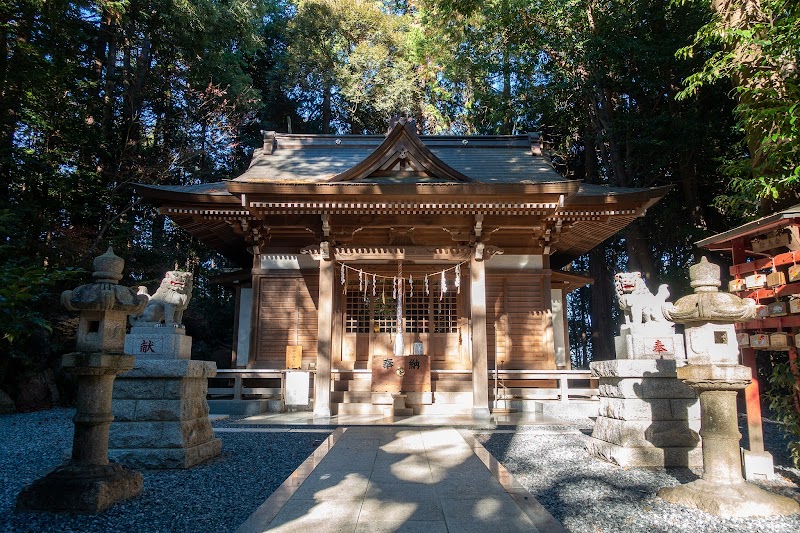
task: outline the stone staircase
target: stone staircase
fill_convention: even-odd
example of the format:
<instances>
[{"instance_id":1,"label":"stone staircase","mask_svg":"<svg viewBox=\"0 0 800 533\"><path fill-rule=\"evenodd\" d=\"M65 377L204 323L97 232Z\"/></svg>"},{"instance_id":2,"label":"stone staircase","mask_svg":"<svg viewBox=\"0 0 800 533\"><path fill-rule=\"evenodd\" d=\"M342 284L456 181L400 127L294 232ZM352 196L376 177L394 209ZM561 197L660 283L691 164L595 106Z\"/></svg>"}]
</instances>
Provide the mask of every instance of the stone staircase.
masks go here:
<instances>
[{"instance_id":1,"label":"stone staircase","mask_svg":"<svg viewBox=\"0 0 800 533\"><path fill-rule=\"evenodd\" d=\"M448 376L441 380L434 380L432 384L433 392L410 392L399 394L371 392L371 373L364 370L355 370L343 369L334 373L333 389L331 396L331 409L333 415L367 415L388 417L393 416L410 416L420 414L467 414L471 412L472 402L472 394L471 381L463 378L470 376Z\"/></svg>"}]
</instances>

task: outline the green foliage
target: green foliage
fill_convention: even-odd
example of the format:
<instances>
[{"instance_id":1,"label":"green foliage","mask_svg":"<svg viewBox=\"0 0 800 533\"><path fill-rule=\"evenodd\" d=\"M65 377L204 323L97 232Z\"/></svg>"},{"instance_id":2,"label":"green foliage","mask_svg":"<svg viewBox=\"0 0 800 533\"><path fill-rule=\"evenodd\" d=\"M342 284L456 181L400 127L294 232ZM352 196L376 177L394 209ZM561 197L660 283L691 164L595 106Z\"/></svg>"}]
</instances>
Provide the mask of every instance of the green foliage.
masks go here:
<instances>
[{"instance_id":1,"label":"green foliage","mask_svg":"<svg viewBox=\"0 0 800 533\"><path fill-rule=\"evenodd\" d=\"M380 3L368 0L303 0L297 3L297 11L287 25L287 50L285 60L291 86L286 87L300 105L305 121L317 125L315 130L325 133L331 130L352 133L384 133L391 117L402 113L412 116L420 116L422 93L415 74L416 68L410 54L411 16L387 12Z\"/></svg>"},{"instance_id":2,"label":"green foliage","mask_svg":"<svg viewBox=\"0 0 800 533\"><path fill-rule=\"evenodd\" d=\"M0 266L0 331L4 332L0 341L6 345L4 349L11 352L11 345L23 341L31 335L35 335L40 328L51 331L51 325L42 312L36 309L35 304L46 296L50 295L51 288L58 282L69 276L70 271L54 271L43 268L20 265L6 263Z\"/></svg>"},{"instance_id":3,"label":"green foliage","mask_svg":"<svg viewBox=\"0 0 800 533\"><path fill-rule=\"evenodd\" d=\"M769 377L769 386L765 392L766 397L777 421L783 424L783 430L791 439L788 446L794 465L800 468L800 402L800 386L800 373L793 369L790 363L786 362L775 365L772 373Z\"/></svg>"},{"instance_id":4,"label":"green foliage","mask_svg":"<svg viewBox=\"0 0 800 533\"><path fill-rule=\"evenodd\" d=\"M5 209L0 211L0 288L0 352L16 357L24 357L24 350L20 349L29 338L44 330L50 332L52 328L43 311L40 304L45 298L52 296L52 290L62 280L75 278L76 271L72 269L56 270L28 263L24 257L15 256L13 247L5 243L8 235L12 234L17 226L17 222L12 211Z\"/></svg>"},{"instance_id":5,"label":"green foliage","mask_svg":"<svg viewBox=\"0 0 800 533\"><path fill-rule=\"evenodd\" d=\"M766 199L774 204L787 197L795 201L800 182L800 82L798 62L800 58L800 4L790 0L760 0L747 5L740 0L715 3L717 12L710 22L699 29L692 43L677 52L677 56L685 59L700 55L706 57L704 65L685 79L685 87L677 96L684 99L696 94L703 88L723 80L733 84L738 103L734 111L746 136L746 144L736 157L726 160L726 172L730 178L730 192L717 198L718 207L746 216L756 215L760 206L752 200Z\"/></svg>"}]
</instances>

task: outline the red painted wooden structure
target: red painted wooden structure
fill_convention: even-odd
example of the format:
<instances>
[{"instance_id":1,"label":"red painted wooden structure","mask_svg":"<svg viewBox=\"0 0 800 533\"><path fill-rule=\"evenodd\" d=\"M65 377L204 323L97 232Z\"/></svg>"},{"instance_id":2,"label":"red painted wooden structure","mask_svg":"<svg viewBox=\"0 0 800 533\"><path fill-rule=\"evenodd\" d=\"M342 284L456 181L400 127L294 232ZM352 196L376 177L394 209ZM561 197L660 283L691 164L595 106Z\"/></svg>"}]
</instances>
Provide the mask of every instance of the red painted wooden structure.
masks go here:
<instances>
[{"instance_id":1,"label":"red painted wooden structure","mask_svg":"<svg viewBox=\"0 0 800 533\"><path fill-rule=\"evenodd\" d=\"M793 281L793 276L787 274L788 269L800 264L800 205L785 210L700 241L696 245L715 251L729 251L732 256L732 265L729 270L731 277L736 281L757 273L784 273L780 283L772 286L746 288L736 292L739 296L753 298L759 304L769 304L800 293L800 277ZM761 418L760 391L756 368L756 348L741 345L742 363L753 370L753 382L744 390L749 432L750 452L764 452ZM800 312L783 316L768 316L737 325L737 331L752 334L759 333L782 332L789 334L788 358L793 372L797 375L797 350L794 340L795 336L800 330Z\"/></svg>"}]
</instances>

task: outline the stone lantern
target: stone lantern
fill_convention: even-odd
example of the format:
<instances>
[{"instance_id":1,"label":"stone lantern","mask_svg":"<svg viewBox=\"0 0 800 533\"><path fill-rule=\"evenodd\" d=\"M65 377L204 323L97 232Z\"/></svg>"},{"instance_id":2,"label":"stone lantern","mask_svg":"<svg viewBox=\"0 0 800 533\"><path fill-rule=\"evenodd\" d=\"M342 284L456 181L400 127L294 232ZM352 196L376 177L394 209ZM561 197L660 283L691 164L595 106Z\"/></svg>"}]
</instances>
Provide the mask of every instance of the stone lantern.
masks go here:
<instances>
[{"instance_id":1,"label":"stone lantern","mask_svg":"<svg viewBox=\"0 0 800 533\"><path fill-rule=\"evenodd\" d=\"M738 350L733 323L752 319L755 315L755 301L717 291L720 284L720 268L703 258L700 263L690 267L690 277L695 293L681 298L673 305L665 304L663 308L664 316L676 323L684 323L688 365L677 369L677 378L699 392L701 415L701 427L703 462L703 478L684 485L662 488L657 494L667 501L693 507L718 516L742 517L764 515L784 515L800 512L800 505L792 499L770 493L744 481L742 473L736 401L737 391L746 387L751 380L751 368L738 364Z\"/></svg>"},{"instance_id":2,"label":"stone lantern","mask_svg":"<svg viewBox=\"0 0 800 533\"><path fill-rule=\"evenodd\" d=\"M128 470L108 460L108 444L109 428L113 419L111 408L113 383L116 376L133 368L135 357L122 355L128 314L140 312L147 303L146 297L138 296L136 290L118 285L125 262L110 249L94 260L94 282L63 293L61 300L66 309L81 312L77 335L77 352L64 355L62 365L65 371L78 377L78 393L72 453L70 460L43 478L24 488L17 498L17 509L87 513L99 513L119 501L135 497L141 493L143 479L140 473Z\"/></svg>"}]
</instances>

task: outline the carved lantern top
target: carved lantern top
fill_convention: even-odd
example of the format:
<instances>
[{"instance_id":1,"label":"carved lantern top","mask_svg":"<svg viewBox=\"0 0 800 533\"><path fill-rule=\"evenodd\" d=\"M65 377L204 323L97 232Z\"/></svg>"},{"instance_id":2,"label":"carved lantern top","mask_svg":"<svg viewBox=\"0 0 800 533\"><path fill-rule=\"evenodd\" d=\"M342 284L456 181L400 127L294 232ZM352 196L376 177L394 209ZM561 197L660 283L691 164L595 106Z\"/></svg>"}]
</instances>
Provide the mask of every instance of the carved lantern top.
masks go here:
<instances>
[{"instance_id":1,"label":"carved lantern top","mask_svg":"<svg viewBox=\"0 0 800 533\"><path fill-rule=\"evenodd\" d=\"M718 288L721 284L719 266L708 262L707 258L703 257L700 262L689 269L691 284L695 292L679 299L673 304L665 304L662 309L664 316L673 322L683 324L687 323L710 322L732 323L746 321L755 317L755 301L749 298L740 298L734 294L719 292Z\"/></svg>"},{"instance_id":2,"label":"carved lantern top","mask_svg":"<svg viewBox=\"0 0 800 533\"><path fill-rule=\"evenodd\" d=\"M62 305L72 311L123 311L127 313L136 313L143 310L147 302L147 297L137 295L137 291L131 288L118 285L118 281L122 278L122 272L124 265L124 260L114 254L110 246L106 253L94 259L93 263L94 271L92 275L94 283L82 285L73 290L63 291L61 298Z\"/></svg>"},{"instance_id":3,"label":"carved lantern top","mask_svg":"<svg viewBox=\"0 0 800 533\"><path fill-rule=\"evenodd\" d=\"M110 245L108 249L103 255L96 257L93 261L93 265L94 271L92 276L96 283L102 283L117 284L122 277L122 273L124 266L124 260L114 254L112 247Z\"/></svg>"}]
</instances>

